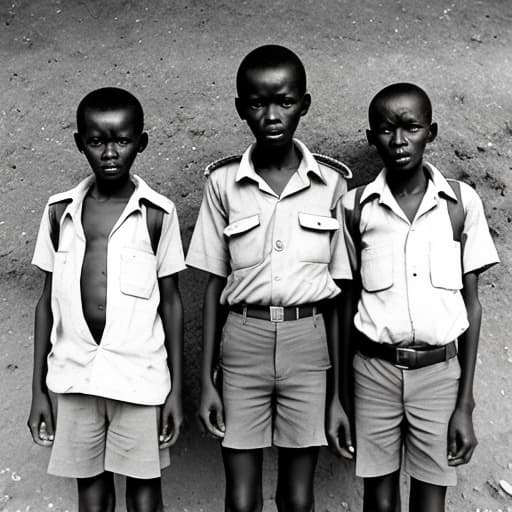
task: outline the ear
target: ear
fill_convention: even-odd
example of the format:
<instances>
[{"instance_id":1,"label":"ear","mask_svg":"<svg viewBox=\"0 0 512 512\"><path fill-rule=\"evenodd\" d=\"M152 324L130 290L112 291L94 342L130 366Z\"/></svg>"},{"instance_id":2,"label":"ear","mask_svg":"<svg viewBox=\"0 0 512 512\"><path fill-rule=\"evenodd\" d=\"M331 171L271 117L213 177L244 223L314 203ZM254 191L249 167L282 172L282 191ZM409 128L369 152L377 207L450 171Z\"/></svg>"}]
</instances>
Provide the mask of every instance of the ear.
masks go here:
<instances>
[{"instance_id":1,"label":"ear","mask_svg":"<svg viewBox=\"0 0 512 512\"><path fill-rule=\"evenodd\" d=\"M145 150L148 144L148 136L147 132L143 132L140 136L139 143L138 152L141 153Z\"/></svg>"},{"instance_id":2,"label":"ear","mask_svg":"<svg viewBox=\"0 0 512 512\"><path fill-rule=\"evenodd\" d=\"M235 100L235 106L238 114L241 120L246 120L246 116L245 111L244 104L242 100L240 98L236 97Z\"/></svg>"},{"instance_id":3,"label":"ear","mask_svg":"<svg viewBox=\"0 0 512 512\"><path fill-rule=\"evenodd\" d=\"M305 93L302 99L302 105L301 116L305 116L307 113L310 107L311 103L311 96L309 93Z\"/></svg>"},{"instance_id":4,"label":"ear","mask_svg":"<svg viewBox=\"0 0 512 512\"><path fill-rule=\"evenodd\" d=\"M433 142L437 135L438 131L438 126L435 122L431 124L429 128L429 135L427 139L427 142Z\"/></svg>"},{"instance_id":5,"label":"ear","mask_svg":"<svg viewBox=\"0 0 512 512\"><path fill-rule=\"evenodd\" d=\"M83 153L84 149L84 147L82 139L79 133L77 132L74 133L74 138L75 144L78 150Z\"/></svg>"},{"instance_id":6,"label":"ear","mask_svg":"<svg viewBox=\"0 0 512 512\"><path fill-rule=\"evenodd\" d=\"M367 129L366 132L366 137L369 145L371 146L375 145L375 136L372 130L371 129Z\"/></svg>"}]
</instances>

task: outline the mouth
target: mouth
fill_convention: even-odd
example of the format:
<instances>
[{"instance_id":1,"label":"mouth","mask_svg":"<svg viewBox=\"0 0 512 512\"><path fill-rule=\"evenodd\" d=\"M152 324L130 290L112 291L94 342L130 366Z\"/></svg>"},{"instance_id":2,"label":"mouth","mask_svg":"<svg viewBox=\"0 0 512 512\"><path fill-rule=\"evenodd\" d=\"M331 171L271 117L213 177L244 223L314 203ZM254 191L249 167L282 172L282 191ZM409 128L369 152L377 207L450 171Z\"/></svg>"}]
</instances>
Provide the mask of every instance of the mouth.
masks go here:
<instances>
[{"instance_id":1,"label":"mouth","mask_svg":"<svg viewBox=\"0 0 512 512\"><path fill-rule=\"evenodd\" d=\"M117 166L106 166L102 167L103 172L107 173L107 174L111 173L115 173L119 171L119 167Z\"/></svg>"},{"instance_id":2,"label":"mouth","mask_svg":"<svg viewBox=\"0 0 512 512\"><path fill-rule=\"evenodd\" d=\"M394 156L394 160L396 164L400 165L404 165L410 162L411 158L411 155L407 153L399 153L395 155Z\"/></svg>"},{"instance_id":3,"label":"mouth","mask_svg":"<svg viewBox=\"0 0 512 512\"><path fill-rule=\"evenodd\" d=\"M284 134L285 133L284 130L280 129L275 129L273 130L267 130L265 133L265 137L268 139L277 139L281 138Z\"/></svg>"}]
</instances>

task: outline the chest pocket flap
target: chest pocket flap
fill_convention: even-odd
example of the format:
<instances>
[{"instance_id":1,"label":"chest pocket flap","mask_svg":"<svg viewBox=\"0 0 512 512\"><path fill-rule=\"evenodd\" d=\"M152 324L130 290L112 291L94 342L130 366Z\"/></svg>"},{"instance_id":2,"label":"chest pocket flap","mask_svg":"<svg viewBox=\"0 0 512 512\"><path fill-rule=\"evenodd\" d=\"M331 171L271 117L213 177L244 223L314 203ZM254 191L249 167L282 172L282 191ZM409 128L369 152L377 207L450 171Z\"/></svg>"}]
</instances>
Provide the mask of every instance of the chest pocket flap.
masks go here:
<instances>
[{"instance_id":1,"label":"chest pocket flap","mask_svg":"<svg viewBox=\"0 0 512 512\"><path fill-rule=\"evenodd\" d=\"M255 215L247 217L238 220L230 224L225 228L223 232L225 236L229 238L236 235L246 232L255 227L260 225L260 220L259 215Z\"/></svg>"},{"instance_id":2,"label":"chest pocket flap","mask_svg":"<svg viewBox=\"0 0 512 512\"><path fill-rule=\"evenodd\" d=\"M337 219L329 216L324 216L300 212L298 215L300 224L303 228L315 230L326 231L333 231L339 229L339 223Z\"/></svg>"}]
</instances>

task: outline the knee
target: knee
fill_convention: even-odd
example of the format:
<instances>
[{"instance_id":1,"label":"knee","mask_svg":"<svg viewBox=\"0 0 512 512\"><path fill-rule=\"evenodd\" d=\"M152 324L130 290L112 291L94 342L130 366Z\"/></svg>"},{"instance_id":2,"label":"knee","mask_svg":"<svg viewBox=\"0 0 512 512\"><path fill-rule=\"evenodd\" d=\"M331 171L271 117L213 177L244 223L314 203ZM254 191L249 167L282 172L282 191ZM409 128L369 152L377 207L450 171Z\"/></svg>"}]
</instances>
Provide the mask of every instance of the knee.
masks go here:
<instances>
[{"instance_id":1,"label":"knee","mask_svg":"<svg viewBox=\"0 0 512 512\"><path fill-rule=\"evenodd\" d=\"M278 506L279 511L282 506L285 511L299 512L312 512L314 503L314 499L312 494L308 492L295 492L290 495L284 496L278 492L276 496L276 501Z\"/></svg>"},{"instance_id":2,"label":"knee","mask_svg":"<svg viewBox=\"0 0 512 512\"><path fill-rule=\"evenodd\" d=\"M380 497L380 498L366 502L364 508L364 512L396 512L396 505L395 501L391 498L385 497Z\"/></svg>"},{"instance_id":3,"label":"knee","mask_svg":"<svg viewBox=\"0 0 512 512\"><path fill-rule=\"evenodd\" d=\"M238 493L239 494L232 495L226 498L226 512L262 512L262 499L256 496L252 496L248 494Z\"/></svg>"}]
</instances>

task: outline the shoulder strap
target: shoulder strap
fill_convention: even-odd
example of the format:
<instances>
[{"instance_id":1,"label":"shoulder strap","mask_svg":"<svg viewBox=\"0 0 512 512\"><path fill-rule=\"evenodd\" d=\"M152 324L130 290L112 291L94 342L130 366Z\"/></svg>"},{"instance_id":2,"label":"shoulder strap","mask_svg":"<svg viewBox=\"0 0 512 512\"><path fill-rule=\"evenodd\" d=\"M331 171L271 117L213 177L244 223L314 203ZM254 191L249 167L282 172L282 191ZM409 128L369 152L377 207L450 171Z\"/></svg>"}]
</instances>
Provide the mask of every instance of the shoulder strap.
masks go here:
<instances>
[{"instance_id":1,"label":"shoulder strap","mask_svg":"<svg viewBox=\"0 0 512 512\"><path fill-rule=\"evenodd\" d=\"M453 233L453 237L454 241L461 242L465 219L465 214L462 199L460 184L460 181L449 179L447 180L457 199L457 203L447 198L447 206Z\"/></svg>"},{"instance_id":2,"label":"shoulder strap","mask_svg":"<svg viewBox=\"0 0 512 512\"><path fill-rule=\"evenodd\" d=\"M205 168L204 175L209 176L212 172L221 167L227 164L235 162L240 162L242 158L242 155L232 155L225 157L221 158L212 162Z\"/></svg>"},{"instance_id":3,"label":"shoulder strap","mask_svg":"<svg viewBox=\"0 0 512 512\"><path fill-rule=\"evenodd\" d=\"M336 159L326 155L317 153L313 153L314 158L320 163L329 167L341 174L346 180L352 178L352 173L348 166Z\"/></svg>"},{"instance_id":4,"label":"shoulder strap","mask_svg":"<svg viewBox=\"0 0 512 512\"><path fill-rule=\"evenodd\" d=\"M63 200L49 205L48 210L50 230L50 237L55 252L58 251L60 235L60 222L64 212L70 200Z\"/></svg>"},{"instance_id":5,"label":"shoulder strap","mask_svg":"<svg viewBox=\"0 0 512 512\"><path fill-rule=\"evenodd\" d=\"M146 217L147 227L150 239L153 252L156 255L161 235L163 220L163 215L164 213L162 209L156 206L151 203L145 203L146 211Z\"/></svg>"}]
</instances>

